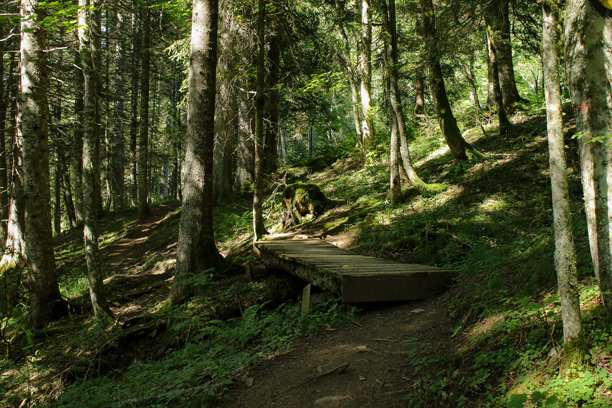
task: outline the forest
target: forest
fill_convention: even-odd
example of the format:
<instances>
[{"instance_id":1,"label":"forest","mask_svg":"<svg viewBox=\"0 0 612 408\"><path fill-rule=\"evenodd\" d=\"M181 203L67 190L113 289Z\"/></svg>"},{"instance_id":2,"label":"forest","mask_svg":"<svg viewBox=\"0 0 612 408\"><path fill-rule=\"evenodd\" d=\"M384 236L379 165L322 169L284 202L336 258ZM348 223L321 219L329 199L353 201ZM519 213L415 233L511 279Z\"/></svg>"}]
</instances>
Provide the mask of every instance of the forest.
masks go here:
<instances>
[{"instance_id":1,"label":"forest","mask_svg":"<svg viewBox=\"0 0 612 408\"><path fill-rule=\"evenodd\" d=\"M1 0L0 19L0 407L608 407L612 405L612 111L612 0L56 0ZM410 287L365 286L363 301L348 301L349 276L366 271L366 262L376 263L387 277L402 268L453 274L437 293L428 292L424 278ZM314 267L312 243L353 259L337 277L327 257ZM280 256L269 249L290 242L295 253Z\"/></svg>"}]
</instances>

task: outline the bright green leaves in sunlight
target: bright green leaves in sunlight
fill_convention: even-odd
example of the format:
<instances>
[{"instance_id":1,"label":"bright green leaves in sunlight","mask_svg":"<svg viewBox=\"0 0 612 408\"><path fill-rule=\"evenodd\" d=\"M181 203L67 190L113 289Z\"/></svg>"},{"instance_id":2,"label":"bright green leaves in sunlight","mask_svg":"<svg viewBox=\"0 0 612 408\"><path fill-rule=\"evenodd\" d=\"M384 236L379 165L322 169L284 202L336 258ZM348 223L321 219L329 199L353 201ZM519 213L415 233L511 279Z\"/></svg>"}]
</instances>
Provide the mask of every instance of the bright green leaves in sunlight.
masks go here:
<instances>
[{"instance_id":1,"label":"bright green leaves in sunlight","mask_svg":"<svg viewBox=\"0 0 612 408\"><path fill-rule=\"evenodd\" d=\"M328 94L342 87L343 85L342 81L343 81L341 73L335 72L325 72L325 73L313 75L300 90L301 92L306 93L317 93Z\"/></svg>"}]
</instances>

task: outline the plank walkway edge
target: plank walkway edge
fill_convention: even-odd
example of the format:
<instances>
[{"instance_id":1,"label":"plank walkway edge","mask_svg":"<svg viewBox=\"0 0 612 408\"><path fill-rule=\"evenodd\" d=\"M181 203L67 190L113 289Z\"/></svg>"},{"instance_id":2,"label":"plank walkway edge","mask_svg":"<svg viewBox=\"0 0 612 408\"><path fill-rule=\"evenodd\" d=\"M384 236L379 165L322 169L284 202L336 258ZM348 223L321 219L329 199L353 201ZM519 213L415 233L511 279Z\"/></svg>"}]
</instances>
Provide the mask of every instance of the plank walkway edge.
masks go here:
<instances>
[{"instance_id":1,"label":"plank walkway edge","mask_svg":"<svg viewBox=\"0 0 612 408\"><path fill-rule=\"evenodd\" d=\"M458 276L458 271L444 269L433 266L400 263L389 260L356 254L350 251L342 249L319 239L305 239L301 240L281 240L259 241L254 244L255 250L267 268L283 270L322 289L341 294L343 303L351 303L418 300L435 296L446 290L452 279Z\"/></svg>"}]
</instances>

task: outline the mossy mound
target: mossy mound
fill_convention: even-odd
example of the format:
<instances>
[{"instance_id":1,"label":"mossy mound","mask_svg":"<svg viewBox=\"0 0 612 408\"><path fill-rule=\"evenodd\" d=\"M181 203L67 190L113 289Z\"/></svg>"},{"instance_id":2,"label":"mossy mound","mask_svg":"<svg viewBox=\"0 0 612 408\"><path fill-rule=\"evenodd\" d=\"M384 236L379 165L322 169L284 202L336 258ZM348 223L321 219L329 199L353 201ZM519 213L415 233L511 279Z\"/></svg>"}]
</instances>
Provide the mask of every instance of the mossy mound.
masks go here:
<instances>
[{"instance_id":1,"label":"mossy mound","mask_svg":"<svg viewBox=\"0 0 612 408\"><path fill-rule=\"evenodd\" d=\"M296 183L285 186L282 197L283 221L283 227L287 228L293 225L299 224L309 219L315 218L319 216L324 212L327 199L316 184Z\"/></svg>"}]
</instances>

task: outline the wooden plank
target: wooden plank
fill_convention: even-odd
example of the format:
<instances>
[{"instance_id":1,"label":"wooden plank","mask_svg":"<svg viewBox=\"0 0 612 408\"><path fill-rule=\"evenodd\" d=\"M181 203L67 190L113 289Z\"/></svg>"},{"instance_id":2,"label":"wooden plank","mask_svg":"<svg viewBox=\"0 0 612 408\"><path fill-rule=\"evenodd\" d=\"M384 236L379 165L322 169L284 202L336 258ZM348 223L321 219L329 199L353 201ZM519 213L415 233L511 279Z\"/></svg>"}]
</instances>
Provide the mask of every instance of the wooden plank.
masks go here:
<instances>
[{"instance_id":1,"label":"wooden plank","mask_svg":"<svg viewBox=\"0 0 612 408\"><path fill-rule=\"evenodd\" d=\"M256 242L255 247L259 251L263 262L269 267L281 269L315 285L341 294L344 302L348 303L410 300L427 298L442 292L451 280L457 276L458 272L427 265L403 264L389 260L360 255L344 250L318 239L308 239L304 240L285 240Z\"/></svg>"}]
</instances>

